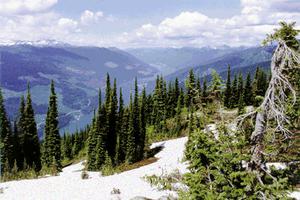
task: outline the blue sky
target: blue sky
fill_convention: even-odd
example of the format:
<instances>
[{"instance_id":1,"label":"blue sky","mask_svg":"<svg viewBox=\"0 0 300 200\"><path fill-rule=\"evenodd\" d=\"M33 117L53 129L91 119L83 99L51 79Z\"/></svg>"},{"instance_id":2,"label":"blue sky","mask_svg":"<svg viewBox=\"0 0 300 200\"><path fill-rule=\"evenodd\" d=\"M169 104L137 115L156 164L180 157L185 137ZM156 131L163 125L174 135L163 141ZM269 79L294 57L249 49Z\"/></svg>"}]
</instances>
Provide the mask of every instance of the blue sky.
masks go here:
<instances>
[{"instance_id":1,"label":"blue sky","mask_svg":"<svg viewBox=\"0 0 300 200\"><path fill-rule=\"evenodd\" d=\"M0 25L3 31L0 32L0 43L10 43L21 40L31 41L44 40L54 40L79 45L112 46L124 48L133 47L171 47L194 46L194 47L227 45L232 46L245 46L258 45L265 35L273 30L280 20L300 22L300 1L295 0L173 0L0 0Z\"/></svg>"}]
</instances>

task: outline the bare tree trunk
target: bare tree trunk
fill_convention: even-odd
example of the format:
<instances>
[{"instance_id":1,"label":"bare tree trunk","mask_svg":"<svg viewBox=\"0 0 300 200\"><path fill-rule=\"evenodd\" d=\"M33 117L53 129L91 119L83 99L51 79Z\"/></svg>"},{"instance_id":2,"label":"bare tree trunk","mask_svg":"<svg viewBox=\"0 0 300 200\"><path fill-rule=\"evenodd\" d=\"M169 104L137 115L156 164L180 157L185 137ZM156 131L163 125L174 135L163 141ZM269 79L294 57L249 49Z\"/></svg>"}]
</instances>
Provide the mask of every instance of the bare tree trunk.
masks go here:
<instances>
[{"instance_id":1,"label":"bare tree trunk","mask_svg":"<svg viewBox=\"0 0 300 200\"><path fill-rule=\"evenodd\" d=\"M295 91L290 83L286 72L294 68L299 69L299 54L293 50L288 47L284 41L280 41L276 49L272 58L271 66L271 70L272 76L267 90L263 101L259 108L256 111L255 129L251 136L251 151L252 155L251 160L248 166L249 169L259 171L263 170L264 166L264 161L263 154L264 148L263 144L264 138L268 125L268 120L273 119L276 123L274 134L275 139L275 133L281 133L287 140L290 136L290 131L284 127L289 122L288 118L285 113L286 111L286 104L288 101L288 95L291 94L295 103L296 99L296 95ZM244 120L245 116L240 117Z\"/></svg>"},{"instance_id":2,"label":"bare tree trunk","mask_svg":"<svg viewBox=\"0 0 300 200\"><path fill-rule=\"evenodd\" d=\"M257 113L255 125L255 129L251 136L251 147L252 145L251 152L252 156L251 158L250 165L249 166L251 170L259 170L260 167L263 163L263 155L262 153L264 149L263 150L263 145L264 135L266 131L267 121L267 114L263 109L262 111Z\"/></svg>"}]
</instances>

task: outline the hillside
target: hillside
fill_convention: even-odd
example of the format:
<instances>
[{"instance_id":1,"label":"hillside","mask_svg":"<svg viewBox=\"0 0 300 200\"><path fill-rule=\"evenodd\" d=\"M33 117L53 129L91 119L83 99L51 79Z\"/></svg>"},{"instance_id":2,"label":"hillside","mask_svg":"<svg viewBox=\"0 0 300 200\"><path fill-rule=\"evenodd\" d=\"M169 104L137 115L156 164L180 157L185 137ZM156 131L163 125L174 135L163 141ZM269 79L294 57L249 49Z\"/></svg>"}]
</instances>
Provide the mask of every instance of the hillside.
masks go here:
<instances>
[{"instance_id":1,"label":"hillside","mask_svg":"<svg viewBox=\"0 0 300 200\"><path fill-rule=\"evenodd\" d=\"M130 86L128 83L138 76L141 80L151 77L158 72L156 69L127 53L115 48L79 47L69 45L41 46L37 46L25 44L18 44L9 46L0 46L1 64L1 77L0 81L6 97L6 107L12 118L14 117L18 110L21 95L27 87L27 82L30 82L35 111L37 115L37 122L41 131L44 119L46 113L49 93L49 85L51 79L55 81L57 86L60 114L60 129L72 131L85 125L91 121L92 111L96 108L97 102L98 88L104 86L106 74L110 73L113 78L117 78L119 86L123 87L125 95L129 94Z\"/></svg>"}]
</instances>

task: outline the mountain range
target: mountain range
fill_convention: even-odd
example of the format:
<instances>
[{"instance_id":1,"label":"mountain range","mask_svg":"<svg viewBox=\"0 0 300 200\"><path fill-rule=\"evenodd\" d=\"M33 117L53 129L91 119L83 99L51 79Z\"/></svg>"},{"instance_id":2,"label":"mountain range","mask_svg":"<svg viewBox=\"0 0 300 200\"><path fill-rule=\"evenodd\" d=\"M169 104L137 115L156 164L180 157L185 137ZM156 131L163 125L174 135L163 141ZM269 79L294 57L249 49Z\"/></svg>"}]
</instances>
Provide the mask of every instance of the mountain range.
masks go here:
<instances>
[{"instance_id":1,"label":"mountain range","mask_svg":"<svg viewBox=\"0 0 300 200\"><path fill-rule=\"evenodd\" d=\"M145 85L148 90L154 89L153 88L156 75L161 74L165 76L167 80L174 80L177 76L182 85L190 69L193 68L195 73L201 77L208 76L214 68L222 77L226 77L227 65L231 65L233 72L254 73L257 66L268 69L274 47L239 47L233 48L225 46L220 48L212 48L208 47L200 48L151 48L129 49L122 50L117 48L106 48L82 46L75 46L53 42L49 43L42 41L39 43L30 43L20 42L16 44L4 45L0 46L0 82L3 89L6 100L6 107L10 115L11 119L15 118L18 111L21 95L25 94L27 86L27 82L30 82L32 96L40 134L41 135L43 128L45 115L47 111L48 98L49 94L49 85L51 80L55 81L59 104L60 118L59 116L61 132L68 131L72 132L83 127L91 121L94 109L96 109L98 100L98 90L100 87L104 91L106 75L108 72L111 76L111 80L116 77L118 84L122 87L125 100L127 102L133 83L135 77L139 78L139 86Z\"/></svg>"}]
</instances>

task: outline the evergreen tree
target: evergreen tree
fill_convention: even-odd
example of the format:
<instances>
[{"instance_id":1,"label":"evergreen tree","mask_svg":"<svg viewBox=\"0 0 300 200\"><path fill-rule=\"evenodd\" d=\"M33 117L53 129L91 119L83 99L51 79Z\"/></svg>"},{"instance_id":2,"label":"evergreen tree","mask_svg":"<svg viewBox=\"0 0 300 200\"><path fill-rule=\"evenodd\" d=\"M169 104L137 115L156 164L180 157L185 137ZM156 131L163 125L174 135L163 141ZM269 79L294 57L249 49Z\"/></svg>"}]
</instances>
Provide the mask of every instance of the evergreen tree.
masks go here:
<instances>
[{"instance_id":1,"label":"evergreen tree","mask_svg":"<svg viewBox=\"0 0 300 200\"><path fill-rule=\"evenodd\" d=\"M109 101L108 118L108 123L109 131L107 135L107 150L109 155L113 160L115 157L116 150L117 136L116 132L117 118L117 111L118 107L117 92L116 79L114 79L114 85L110 95Z\"/></svg>"},{"instance_id":2,"label":"evergreen tree","mask_svg":"<svg viewBox=\"0 0 300 200\"><path fill-rule=\"evenodd\" d=\"M230 107L232 108L235 108L238 104L239 97L238 94L238 81L236 73L234 76L234 79L232 83L232 93L230 103L231 101L230 105L231 103Z\"/></svg>"},{"instance_id":3,"label":"evergreen tree","mask_svg":"<svg viewBox=\"0 0 300 200\"><path fill-rule=\"evenodd\" d=\"M232 107L231 106L230 103L230 99L232 94L231 87L231 69L229 64L228 66L227 77L226 86L224 94L224 106L228 108Z\"/></svg>"},{"instance_id":4,"label":"evergreen tree","mask_svg":"<svg viewBox=\"0 0 300 200\"><path fill-rule=\"evenodd\" d=\"M21 169L23 164L23 162L22 164L24 158L22 156L20 141L19 131L18 130L17 121L14 121L13 132L13 144L14 160L16 163L16 165L17 169Z\"/></svg>"},{"instance_id":5,"label":"evergreen tree","mask_svg":"<svg viewBox=\"0 0 300 200\"><path fill-rule=\"evenodd\" d=\"M58 123L58 115L57 98L56 96L54 83L52 80L51 82L50 90L49 105L46 118L46 123L44 134L44 153L43 158L44 164L48 167L52 164L54 163L58 167L57 170L60 171L62 166L61 165L61 144ZM55 161L51 160L55 158Z\"/></svg>"},{"instance_id":6,"label":"evergreen tree","mask_svg":"<svg viewBox=\"0 0 300 200\"><path fill-rule=\"evenodd\" d=\"M36 124L34 116L34 111L32 105L30 90L30 87L28 83L27 96L25 110L24 109L25 115L24 124L25 124L23 136L23 147L24 159L29 167L34 167L35 170L38 171L41 169L40 148L39 139L38 137Z\"/></svg>"},{"instance_id":7,"label":"evergreen tree","mask_svg":"<svg viewBox=\"0 0 300 200\"><path fill-rule=\"evenodd\" d=\"M243 100L245 99L240 97L242 96L244 92L244 88L243 77L241 73L240 72L238 79L238 86L237 95L237 99L240 100L241 98L241 101L245 101Z\"/></svg>"},{"instance_id":8,"label":"evergreen tree","mask_svg":"<svg viewBox=\"0 0 300 200\"><path fill-rule=\"evenodd\" d=\"M202 94L202 98L205 100L208 96L207 86L207 82L206 77L204 77L203 86Z\"/></svg>"},{"instance_id":9,"label":"evergreen tree","mask_svg":"<svg viewBox=\"0 0 300 200\"><path fill-rule=\"evenodd\" d=\"M7 116L4 104L4 99L3 97L1 87L0 90L0 150L1 152L0 157L1 167L0 169L2 173L4 170L8 171L12 168L14 160L13 149L12 150L13 145L12 140L12 136L10 124L8 119ZM5 164L7 165L5 168Z\"/></svg>"},{"instance_id":10,"label":"evergreen tree","mask_svg":"<svg viewBox=\"0 0 300 200\"><path fill-rule=\"evenodd\" d=\"M24 144L24 134L26 129L25 114L25 103L24 96L22 95L20 100L19 113L17 125L18 129L19 136L20 148L20 158L19 169L23 169L24 165L24 159L25 161L24 154L24 148L23 150Z\"/></svg>"},{"instance_id":11,"label":"evergreen tree","mask_svg":"<svg viewBox=\"0 0 300 200\"><path fill-rule=\"evenodd\" d=\"M251 76L249 72L247 75L244 91L244 99L245 105L252 105L254 100L253 94L252 91L252 85Z\"/></svg>"},{"instance_id":12,"label":"evergreen tree","mask_svg":"<svg viewBox=\"0 0 300 200\"><path fill-rule=\"evenodd\" d=\"M118 134L117 136L118 140L117 145L117 149L116 154L117 152L116 159L116 164L124 162L126 154L126 141L127 137L126 132L127 131L123 130L123 127L126 122L124 118L124 104L123 99L122 88L120 88L119 100L119 104L118 121Z\"/></svg>"},{"instance_id":13,"label":"evergreen tree","mask_svg":"<svg viewBox=\"0 0 300 200\"><path fill-rule=\"evenodd\" d=\"M187 77L186 84L186 88L187 92L186 97L186 106L189 107L195 105L196 101L195 103L196 92L197 93L196 87L195 76L192 68L189 72L188 79Z\"/></svg>"},{"instance_id":14,"label":"evergreen tree","mask_svg":"<svg viewBox=\"0 0 300 200\"><path fill-rule=\"evenodd\" d=\"M141 138L140 129L140 118L139 101L139 96L138 92L137 77L135 80L135 91L133 103L132 112L132 116L133 122L132 126L133 130L134 140L136 145L135 152L136 155L135 160L139 159L139 155L141 150L140 142Z\"/></svg>"},{"instance_id":15,"label":"evergreen tree","mask_svg":"<svg viewBox=\"0 0 300 200\"><path fill-rule=\"evenodd\" d=\"M138 157L139 160L143 159L143 155L145 146L146 130L145 110L146 106L146 90L144 86L142 93L141 99L140 114L140 129L139 140Z\"/></svg>"},{"instance_id":16,"label":"evergreen tree","mask_svg":"<svg viewBox=\"0 0 300 200\"><path fill-rule=\"evenodd\" d=\"M126 157L126 162L128 163L132 163L136 161L136 148L135 137L134 126L134 122L133 105L132 94L130 94L129 112L129 120L128 135L127 140Z\"/></svg>"}]
</instances>

